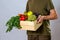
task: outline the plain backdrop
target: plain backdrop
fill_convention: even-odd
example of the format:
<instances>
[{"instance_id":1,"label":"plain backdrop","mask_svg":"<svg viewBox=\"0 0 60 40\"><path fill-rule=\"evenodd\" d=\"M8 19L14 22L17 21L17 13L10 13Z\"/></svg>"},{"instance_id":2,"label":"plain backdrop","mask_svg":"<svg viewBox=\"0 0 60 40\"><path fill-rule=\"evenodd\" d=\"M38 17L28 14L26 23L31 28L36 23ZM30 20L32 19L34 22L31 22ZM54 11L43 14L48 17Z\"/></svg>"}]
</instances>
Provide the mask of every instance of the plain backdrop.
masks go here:
<instances>
[{"instance_id":1,"label":"plain backdrop","mask_svg":"<svg viewBox=\"0 0 60 40\"><path fill-rule=\"evenodd\" d=\"M9 18L10 20L10 17L18 15L18 13L23 13L25 11L26 7L27 0L0 0L0 40L27 40L27 36L26 31L21 30L14 28L13 29L11 32L6 33L6 29L7 29L6 25L5 25L8 20ZM60 13L60 0L52 0L53 3L55 7L56 13L57 11L58 19L56 20L51 20L51 24L50 27L51 25L50 29L51 27L52 40L60 40L60 17L59 19Z\"/></svg>"}]
</instances>

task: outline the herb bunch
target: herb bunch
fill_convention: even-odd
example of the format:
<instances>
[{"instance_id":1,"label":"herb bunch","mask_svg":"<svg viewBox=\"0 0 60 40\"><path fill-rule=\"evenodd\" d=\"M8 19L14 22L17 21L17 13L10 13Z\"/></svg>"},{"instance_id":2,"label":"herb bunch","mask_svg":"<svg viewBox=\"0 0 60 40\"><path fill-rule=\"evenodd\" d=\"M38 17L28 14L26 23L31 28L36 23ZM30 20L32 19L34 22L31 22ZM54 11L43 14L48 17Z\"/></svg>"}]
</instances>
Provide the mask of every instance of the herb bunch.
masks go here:
<instances>
[{"instance_id":1,"label":"herb bunch","mask_svg":"<svg viewBox=\"0 0 60 40\"><path fill-rule=\"evenodd\" d=\"M10 32L13 28L14 27L18 28L19 30L21 28L20 23L20 19L19 21L20 16L12 16L14 17L10 17L12 18L8 20L6 24L7 28L8 27L6 31L6 32Z\"/></svg>"}]
</instances>

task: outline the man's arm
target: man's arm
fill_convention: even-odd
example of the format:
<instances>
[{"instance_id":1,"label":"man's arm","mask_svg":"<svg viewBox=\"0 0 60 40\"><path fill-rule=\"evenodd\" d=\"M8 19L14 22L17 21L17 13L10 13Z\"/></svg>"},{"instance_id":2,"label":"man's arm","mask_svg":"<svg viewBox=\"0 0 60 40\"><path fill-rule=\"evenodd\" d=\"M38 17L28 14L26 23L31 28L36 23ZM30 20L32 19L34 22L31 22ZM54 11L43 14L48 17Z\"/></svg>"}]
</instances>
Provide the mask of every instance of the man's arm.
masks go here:
<instances>
[{"instance_id":1,"label":"man's arm","mask_svg":"<svg viewBox=\"0 0 60 40\"><path fill-rule=\"evenodd\" d=\"M57 15L55 10L53 9L50 10L50 15L44 16L39 16L37 20L39 19L38 23L43 21L44 20L52 20L57 19Z\"/></svg>"},{"instance_id":2,"label":"man's arm","mask_svg":"<svg viewBox=\"0 0 60 40\"><path fill-rule=\"evenodd\" d=\"M43 20L52 20L57 19L57 15L55 10L53 9L51 10L50 11L50 15L44 16Z\"/></svg>"}]
</instances>

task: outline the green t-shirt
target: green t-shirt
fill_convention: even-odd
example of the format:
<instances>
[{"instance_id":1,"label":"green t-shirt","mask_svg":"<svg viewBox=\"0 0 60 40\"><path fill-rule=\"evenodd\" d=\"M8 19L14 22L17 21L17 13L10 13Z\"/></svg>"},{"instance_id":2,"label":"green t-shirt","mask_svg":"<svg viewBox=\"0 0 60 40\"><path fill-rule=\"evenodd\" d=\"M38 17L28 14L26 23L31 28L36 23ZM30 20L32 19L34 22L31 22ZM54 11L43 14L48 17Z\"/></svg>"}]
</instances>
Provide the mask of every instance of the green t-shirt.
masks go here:
<instances>
[{"instance_id":1,"label":"green t-shirt","mask_svg":"<svg viewBox=\"0 0 60 40\"><path fill-rule=\"evenodd\" d=\"M35 13L39 13L41 15L49 15L50 14L50 10L53 9L54 9L54 7L52 1L53 0L28 0L26 7L26 11L31 11ZM42 25L38 30L34 31L27 31L27 34L31 34L29 35L34 34L44 34L42 35L46 34L50 34L50 30L48 26L50 24L49 20L44 20Z\"/></svg>"}]
</instances>

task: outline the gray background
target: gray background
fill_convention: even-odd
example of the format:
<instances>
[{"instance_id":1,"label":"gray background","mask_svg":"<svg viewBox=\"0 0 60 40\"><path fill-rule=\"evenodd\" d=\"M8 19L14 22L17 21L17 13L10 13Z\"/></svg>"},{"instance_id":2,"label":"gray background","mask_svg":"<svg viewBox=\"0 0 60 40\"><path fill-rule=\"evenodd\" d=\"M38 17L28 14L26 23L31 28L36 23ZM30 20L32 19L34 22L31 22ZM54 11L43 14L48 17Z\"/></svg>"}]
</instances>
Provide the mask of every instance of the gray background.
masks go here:
<instances>
[{"instance_id":1,"label":"gray background","mask_svg":"<svg viewBox=\"0 0 60 40\"><path fill-rule=\"evenodd\" d=\"M23 13L25 10L26 5L27 1L28 0L0 0L0 40L27 40L27 38L26 31L23 31L15 28L10 32L7 33L5 32L7 28L5 24L6 24L7 20L12 16L18 15L18 13ZM60 17L59 19L60 11L60 0L52 0L56 10L58 17L58 19L56 20L51 20L51 26L50 24L51 28L52 32L51 30L52 36L52 40L60 40L60 29L59 31L60 27L60 24L59 26L60 22Z\"/></svg>"}]
</instances>

